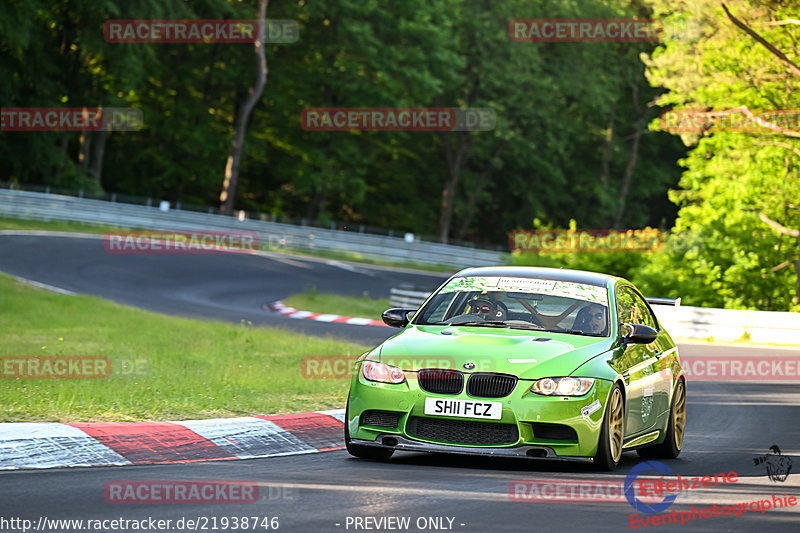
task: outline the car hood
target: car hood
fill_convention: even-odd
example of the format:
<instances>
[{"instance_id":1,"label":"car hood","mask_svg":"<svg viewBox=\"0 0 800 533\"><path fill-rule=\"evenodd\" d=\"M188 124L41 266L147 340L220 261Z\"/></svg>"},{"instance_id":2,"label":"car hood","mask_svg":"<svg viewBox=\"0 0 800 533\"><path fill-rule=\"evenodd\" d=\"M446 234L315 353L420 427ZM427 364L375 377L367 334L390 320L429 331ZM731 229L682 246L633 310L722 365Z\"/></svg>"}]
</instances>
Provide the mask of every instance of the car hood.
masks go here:
<instances>
[{"instance_id":1,"label":"car hood","mask_svg":"<svg viewBox=\"0 0 800 533\"><path fill-rule=\"evenodd\" d=\"M523 379L536 379L569 375L588 360L610 349L613 343L612 338L513 329L466 326L429 326L411 325L397 335L384 342L370 357L410 372L424 368L450 368L475 372L481 371L513 374Z\"/></svg>"}]
</instances>

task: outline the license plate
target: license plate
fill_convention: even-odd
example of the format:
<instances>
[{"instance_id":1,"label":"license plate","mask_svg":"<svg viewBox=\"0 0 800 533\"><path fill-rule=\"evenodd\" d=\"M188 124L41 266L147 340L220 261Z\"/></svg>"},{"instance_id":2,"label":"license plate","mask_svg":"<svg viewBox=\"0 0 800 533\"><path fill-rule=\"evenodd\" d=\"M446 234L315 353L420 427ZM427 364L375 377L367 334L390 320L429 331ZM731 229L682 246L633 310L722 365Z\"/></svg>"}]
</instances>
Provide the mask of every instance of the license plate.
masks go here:
<instances>
[{"instance_id":1,"label":"license plate","mask_svg":"<svg viewBox=\"0 0 800 533\"><path fill-rule=\"evenodd\" d=\"M466 400L430 398L426 398L424 414L431 415L500 420L502 413L502 402L489 402Z\"/></svg>"}]
</instances>

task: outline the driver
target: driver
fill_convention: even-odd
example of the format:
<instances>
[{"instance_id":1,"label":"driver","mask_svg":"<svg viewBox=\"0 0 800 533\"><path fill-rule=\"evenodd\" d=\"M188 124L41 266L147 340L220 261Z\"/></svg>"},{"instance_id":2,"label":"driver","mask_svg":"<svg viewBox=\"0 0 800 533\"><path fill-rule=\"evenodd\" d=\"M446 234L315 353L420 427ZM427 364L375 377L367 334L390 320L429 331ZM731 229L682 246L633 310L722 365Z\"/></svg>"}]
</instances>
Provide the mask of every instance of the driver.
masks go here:
<instances>
[{"instance_id":1,"label":"driver","mask_svg":"<svg viewBox=\"0 0 800 533\"><path fill-rule=\"evenodd\" d=\"M477 315L485 319L487 319L494 316L496 312L496 305L492 300L481 298L477 298L469 302L468 314L472 314Z\"/></svg>"},{"instance_id":2,"label":"driver","mask_svg":"<svg viewBox=\"0 0 800 533\"><path fill-rule=\"evenodd\" d=\"M601 334L605 332L606 328L606 314L604 306L597 304L590 304L580 310L576 318L574 328L582 331L586 333L597 334Z\"/></svg>"}]
</instances>

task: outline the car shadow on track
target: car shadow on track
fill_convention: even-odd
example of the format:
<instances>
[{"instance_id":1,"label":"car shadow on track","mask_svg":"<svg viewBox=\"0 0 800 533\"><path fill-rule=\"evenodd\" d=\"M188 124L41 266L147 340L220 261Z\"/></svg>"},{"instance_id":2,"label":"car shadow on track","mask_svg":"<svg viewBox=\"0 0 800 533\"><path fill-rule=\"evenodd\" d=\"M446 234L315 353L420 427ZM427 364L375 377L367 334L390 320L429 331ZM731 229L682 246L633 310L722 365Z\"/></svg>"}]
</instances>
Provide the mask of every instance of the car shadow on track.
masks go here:
<instances>
[{"instance_id":1,"label":"car shadow on track","mask_svg":"<svg viewBox=\"0 0 800 533\"><path fill-rule=\"evenodd\" d=\"M611 472L598 470L593 464L568 461L519 458L502 458L430 453L400 452L387 461L360 459L348 456L343 456L355 464L359 463L368 468L417 467L479 471L499 473L503 472L561 474L574 474L608 476L626 476L635 466L649 460L640 457L634 452L624 452L617 470ZM731 473L735 472L740 480L738 486L743 487L747 480L760 484L768 478L765 468L753 465L754 452L741 450L711 464L704 460L689 456L668 460L654 460L667 466L671 471L670 476L702 476ZM800 457L786 455L785 458L796 463L800 462ZM798 482L793 478L786 486L797 486Z\"/></svg>"},{"instance_id":2,"label":"car shadow on track","mask_svg":"<svg viewBox=\"0 0 800 533\"><path fill-rule=\"evenodd\" d=\"M354 461L382 464L450 468L515 472L579 473L589 473L614 474L614 472L600 472L591 464L571 461L516 458L485 457L428 453L401 452L396 454L388 461L371 460L350 458ZM633 453L625 453L615 473L625 473L638 463L645 461ZM670 464L681 463L679 459L667 462Z\"/></svg>"}]
</instances>

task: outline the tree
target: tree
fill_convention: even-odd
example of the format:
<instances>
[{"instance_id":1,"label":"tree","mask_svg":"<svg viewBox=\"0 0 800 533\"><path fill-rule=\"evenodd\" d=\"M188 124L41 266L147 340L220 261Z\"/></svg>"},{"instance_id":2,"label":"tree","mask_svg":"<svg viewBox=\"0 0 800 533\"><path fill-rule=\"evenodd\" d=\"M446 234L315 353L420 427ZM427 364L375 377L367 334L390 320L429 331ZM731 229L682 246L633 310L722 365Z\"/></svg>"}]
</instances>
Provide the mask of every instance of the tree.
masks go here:
<instances>
[{"instance_id":1,"label":"tree","mask_svg":"<svg viewBox=\"0 0 800 533\"><path fill-rule=\"evenodd\" d=\"M666 253L659 255L641 271L642 282L651 292L684 296L687 304L779 310L799 309L792 301L796 288L796 275L788 268L776 269L775 265L793 264L798 252L793 235L776 232L763 222L762 216L791 228L800 226L800 213L791 207L800 204L800 163L795 132L765 127L746 132L712 131L682 134L683 142L694 149L682 163L686 170L671 198L681 207L673 234L667 243ZM798 26L778 23L794 16L781 2L766 1L754 6L737 0L724 6L710 1L693 3L689 13L681 13L683 2L669 0L653 2L657 15L666 16L666 26L686 26L692 18L703 31L684 39L674 39L648 59L648 73L652 83L670 89L658 102L688 109L798 109L797 79L791 60L778 50L791 50L798 36Z\"/></svg>"},{"instance_id":2,"label":"tree","mask_svg":"<svg viewBox=\"0 0 800 533\"><path fill-rule=\"evenodd\" d=\"M233 141L226 165L223 185L220 197L222 214L230 215L232 212L239 180L240 162L248 121L253 109L260 98L267 80L268 70L265 52L266 42L266 19L268 0L259 0L258 15L258 31L254 46L257 59L257 73L255 86L251 89L244 103L238 110L234 127L235 132Z\"/></svg>"},{"instance_id":3,"label":"tree","mask_svg":"<svg viewBox=\"0 0 800 533\"><path fill-rule=\"evenodd\" d=\"M780 234L798 238L798 258L795 264L797 271L797 281L793 303L796 304L800 303L800 230L796 229L790 229L771 219L759 210L754 210L762 221ZM792 264L792 261L785 261L769 270L776 272ZM800 208L795 205L789 205L790 208L796 209Z\"/></svg>"},{"instance_id":4,"label":"tree","mask_svg":"<svg viewBox=\"0 0 800 533\"><path fill-rule=\"evenodd\" d=\"M609 227L617 217L621 226L655 224L672 219L674 207L666 200L664 190L678 179L673 167L680 142L670 134L643 132L635 125L642 112L648 121L658 111L649 104L660 89L647 86L638 53L653 46L630 43L517 43L508 38L508 21L521 17L611 17L643 14L623 0L510 0L500 3L483 0L324 0L269 4L271 18L299 21L299 42L261 46L217 43L147 44L108 43L102 37L102 23L111 18L246 19L257 16L257 0L151 0L135 3L106 0L10 0L0 5L0 93L6 106L62 105L135 107L144 113L144 130L136 132L41 133L0 135L0 175L9 180L142 196L207 207L220 205L220 161L227 158L226 206L325 223L336 221L415 233L443 240L462 239L493 246L505 244L508 231L537 219L561 227L574 218L580 227ZM314 132L301 129L299 116L306 107L485 107L496 111L496 129L478 132ZM253 81L253 49L266 82L269 61L269 90L259 94Z\"/></svg>"}]
</instances>

